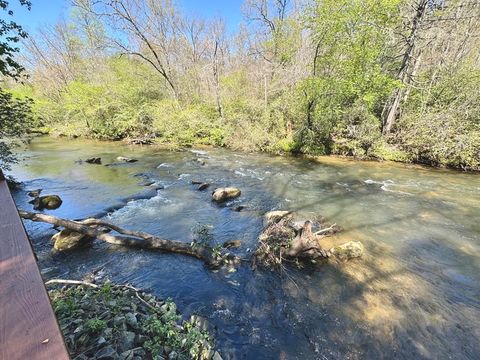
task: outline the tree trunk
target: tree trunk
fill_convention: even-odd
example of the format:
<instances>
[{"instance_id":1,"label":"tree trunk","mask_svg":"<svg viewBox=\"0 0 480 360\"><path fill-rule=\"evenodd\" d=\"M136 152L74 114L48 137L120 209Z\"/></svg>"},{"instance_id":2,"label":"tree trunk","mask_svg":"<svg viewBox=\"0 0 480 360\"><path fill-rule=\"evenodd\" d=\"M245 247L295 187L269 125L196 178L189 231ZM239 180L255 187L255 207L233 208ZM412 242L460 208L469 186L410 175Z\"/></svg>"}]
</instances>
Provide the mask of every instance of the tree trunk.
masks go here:
<instances>
[{"instance_id":1,"label":"tree trunk","mask_svg":"<svg viewBox=\"0 0 480 360\"><path fill-rule=\"evenodd\" d=\"M181 254L191 256L204 261L206 265L215 267L221 265L222 260L217 257L211 248L201 245L178 241L162 239L147 233L128 230L122 228L104 221L95 219L88 219L80 222L68 220L45 214L28 212L20 210L19 215L24 219L36 222L43 222L74 231L111 244L145 249L156 250ZM112 230L122 235L114 235L108 234L101 230L102 226Z\"/></svg>"},{"instance_id":2,"label":"tree trunk","mask_svg":"<svg viewBox=\"0 0 480 360\"><path fill-rule=\"evenodd\" d=\"M427 8L428 0L420 0L416 8L416 12L412 24L410 35L407 41L407 47L403 57L403 60L397 77L400 82L407 87L409 86L411 80L409 76L411 65L417 61L413 57L419 33ZM400 88L395 90L385 106L382 115L383 135L389 134L398 116L401 101L404 96L404 88Z\"/></svg>"}]
</instances>

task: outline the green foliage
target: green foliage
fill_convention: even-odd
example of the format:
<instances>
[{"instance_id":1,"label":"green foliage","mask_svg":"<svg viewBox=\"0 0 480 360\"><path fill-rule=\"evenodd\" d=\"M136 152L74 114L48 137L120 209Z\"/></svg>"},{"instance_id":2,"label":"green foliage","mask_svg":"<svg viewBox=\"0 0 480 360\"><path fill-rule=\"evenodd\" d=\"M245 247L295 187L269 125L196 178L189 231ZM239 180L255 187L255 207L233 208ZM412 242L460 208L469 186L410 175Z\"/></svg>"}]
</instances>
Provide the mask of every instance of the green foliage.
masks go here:
<instances>
[{"instance_id":1,"label":"green foliage","mask_svg":"<svg viewBox=\"0 0 480 360\"><path fill-rule=\"evenodd\" d=\"M56 313L59 313L64 314L66 313L71 314L72 317L79 309L79 308L77 304L73 298L66 298L56 297L53 302L53 306Z\"/></svg>"},{"instance_id":2,"label":"green foliage","mask_svg":"<svg viewBox=\"0 0 480 360\"><path fill-rule=\"evenodd\" d=\"M103 320L96 318L92 318L94 319L90 319L85 322L85 328L91 333L99 333L104 330L107 326L106 322Z\"/></svg>"},{"instance_id":3,"label":"green foliage","mask_svg":"<svg viewBox=\"0 0 480 360\"><path fill-rule=\"evenodd\" d=\"M21 26L12 20L8 21L2 18L0 21L0 36L2 40L0 43L0 74L7 77L17 79L24 73L25 69L23 66L16 61L15 56L20 50L17 45L20 40L26 38L27 34ZM9 7L9 1L5 0L0 0L0 9L6 12L9 17L14 15L13 11ZM27 0L19 0L20 4L30 10L31 8L31 1Z\"/></svg>"},{"instance_id":4,"label":"green foliage","mask_svg":"<svg viewBox=\"0 0 480 360\"><path fill-rule=\"evenodd\" d=\"M324 0L315 2L308 19L308 25L313 33L314 41L322 46L316 57L312 76L300 83L297 89L297 98L304 110L301 122L298 126L297 141L303 144L301 152L316 153L344 152L355 153L358 148L365 154L380 134L380 123L378 118L383 104L398 83L382 66L389 37L385 29L393 26L398 17L396 16L398 0L367 1L353 0ZM339 136L344 139L334 147L334 138ZM350 143L345 148L345 137Z\"/></svg>"},{"instance_id":5,"label":"green foliage","mask_svg":"<svg viewBox=\"0 0 480 360\"><path fill-rule=\"evenodd\" d=\"M33 116L31 106L32 100L28 98L18 98L13 96L12 93L0 88L0 169L6 170L10 169L10 164L16 161L16 157L12 152L12 147L14 147L26 140L26 137L33 123Z\"/></svg>"},{"instance_id":6,"label":"green foliage","mask_svg":"<svg viewBox=\"0 0 480 360\"><path fill-rule=\"evenodd\" d=\"M366 157L370 155L369 150L382 141L380 129L380 125L376 117L368 111L368 105L364 103L358 102L346 110L336 127L335 136L335 142L333 152L337 154L353 156Z\"/></svg>"},{"instance_id":7,"label":"green foliage","mask_svg":"<svg viewBox=\"0 0 480 360\"><path fill-rule=\"evenodd\" d=\"M442 166L474 170L480 170L480 104L478 100L480 93L478 85L480 78L480 70L472 70L471 64L465 62L454 69L449 69L438 74L439 79L436 84L428 93L421 91L415 91L406 113L398 122L395 136L392 140L411 156L414 161L431 165ZM425 77L431 75L427 73Z\"/></svg>"},{"instance_id":8,"label":"green foliage","mask_svg":"<svg viewBox=\"0 0 480 360\"><path fill-rule=\"evenodd\" d=\"M76 8L72 21L51 31L58 36L41 43L48 51L38 61L31 85L17 85L14 91L18 98L32 97L36 101L31 106L34 121L24 121L39 130L59 135L119 140L127 138L148 137L174 146L187 147L197 144L218 146L245 151L265 151L277 153L335 154L400 161L413 161L478 170L478 123L480 116L478 54L472 42L460 60L445 53L440 67L432 66L440 51L423 48L418 70L412 63L408 69L415 81L409 85L398 80L405 40L411 32L410 22L416 11L404 0L311 0L300 11L291 5L281 10L282 2L264 1L259 8L250 3L252 35L239 31L231 52L221 25L215 26L215 48L211 46L211 34L201 26L193 39L176 34L170 44L158 48L159 59L151 53L141 37L117 27L120 42L117 54L107 48L109 23L102 17ZM388 138L381 133L381 118L395 90L406 96L400 103L400 117ZM412 58L418 59L418 51L433 30L423 26ZM13 159L8 145L0 141L0 162L7 163ZM455 11L453 7L430 10L427 17L450 16ZM444 22L432 22L432 29L443 26L442 35L451 26ZM172 6L166 11L181 16ZM458 40L444 39L453 43L451 53ZM167 78L175 89L174 96ZM25 109L22 119L29 117ZM463 31L459 24L455 31Z\"/></svg>"},{"instance_id":9,"label":"green foliage","mask_svg":"<svg viewBox=\"0 0 480 360\"><path fill-rule=\"evenodd\" d=\"M421 117L416 116L403 118L398 124L399 130L396 135L396 139L404 151L408 152L413 158L417 162L435 166L444 166L464 169L469 170L480 170L480 124L470 123L465 121L464 117L457 117L447 111L439 113L433 113L427 114Z\"/></svg>"},{"instance_id":10,"label":"green foliage","mask_svg":"<svg viewBox=\"0 0 480 360\"><path fill-rule=\"evenodd\" d=\"M177 325L181 317L177 315L175 304L167 301L161 308L163 314L160 319L150 319L143 324L150 339L145 343L145 347L152 355L154 359L163 355L164 349L167 346L178 353L181 359L208 359L209 347L204 346L212 341L207 332L201 330L192 322L184 322L182 326Z\"/></svg>"},{"instance_id":11,"label":"green foliage","mask_svg":"<svg viewBox=\"0 0 480 360\"><path fill-rule=\"evenodd\" d=\"M153 119L153 128L161 141L177 144L181 146L191 146L194 144L201 144L219 146L224 146L225 142L225 129L222 125L215 108L207 105L192 105L185 107L179 107L175 101L171 100L163 100L152 104L147 108Z\"/></svg>"},{"instance_id":12,"label":"green foliage","mask_svg":"<svg viewBox=\"0 0 480 360\"><path fill-rule=\"evenodd\" d=\"M196 359L203 360L210 359L213 352L213 341L207 331L200 329L196 323L189 321L181 322L181 317L178 313L175 303L169 299L164 302L150 295L136 292L130 288L124 288L107 282L98 288L93 288L81 286L69 286L49 291L50 298L72 358L82 354L92 359L99 348L98 343L99 338L103 337L109 345L114 347L121 346L118 341L125 330L126 323L122 322L128 313L135 313L138 319L138 327L129 330L141 336L146 340L142 347L147 351L146 358L158 359L164 357L171 351L176 351L179 360ZM120 324L114 324L119 318ZM150 305L145 307L145 301ZM166 352L166 346L171 349ZM143 300L138 300L140 295Z\"/></svg>"}]
</instances>

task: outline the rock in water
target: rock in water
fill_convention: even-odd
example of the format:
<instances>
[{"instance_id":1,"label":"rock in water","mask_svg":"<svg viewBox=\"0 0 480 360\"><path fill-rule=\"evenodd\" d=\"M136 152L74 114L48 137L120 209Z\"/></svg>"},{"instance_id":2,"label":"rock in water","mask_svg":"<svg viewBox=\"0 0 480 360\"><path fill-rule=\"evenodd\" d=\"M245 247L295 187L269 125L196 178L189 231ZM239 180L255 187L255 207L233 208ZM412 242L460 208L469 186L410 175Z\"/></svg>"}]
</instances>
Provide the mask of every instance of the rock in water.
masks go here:
<instances>
[{"instance_id":1,"label":"rock in water","mask_svg":"<svg viewBox=\"0 0 480 360\"><path fill-rule=\"evenodd\" d=\"M224 242L222 245L223 248L237 248L241 246L241 241L239 240L231 240Z\"/></svg>"},{"instance_id":2,"label":"rock in water","mask_svg":"<svg viewBox=\"0 0 480 360\"><path fill-rule=\"evenodd\" d=\"M199 191L202 191L206 189L211 185L207 183L202 183L198 188Z\"/></svg>"},{"instance_id":3,"label":"rock in water","mask_svg":"<svg viewBox=\"0 0 480 360\"><path fill-rule=\"evenodd\" d=\"M122 162L131 163L139 161L136 159L120 156L116 158L117 161Z\"/></svg>"},{"instance_id":4,"label":"rock in water","mask_svg":"<svg viewBox=\"0 0 480 360\"><path fill-rule=\"evenodd\" d=\"M30 197L34 197L33 198L39 197L40 193L41 193L42 189L38 189L30 191L26 194Z\"/></svg>"},{"instance_id":5,"label":"rock in water","mask_svg":"<svg viewBox=\"0 0 480 360\"><path fill-rule=\"evenodd\" d=\"M235 198L241 195L241 191L237 188L229 187L225 187L227 188L219 188L214 191L212 195L212 199L217 202L222 202L231 199Z\"/></svg>"},{"instance_id":6,"label":"rock in water","mask_svg":"<svg viewBox=\"0 0 480 360\"><path fill-rule=\"evenodd\" d=\"M93 164L101 164L101 158L99 157L92 157L94 158L89 158L85 160L86 163Z\"/></svg>"},{"instance_id":7,"label":"rock in water","mask_svg":"<svg viewBox=\"0 0 480 360\"><path fill-rule=\"evenodd\" d=\"M37 210L41 210L45 209L52 210L59 208L62 204L62 202L61 198L57 195L47 195L45 196L37 197L34 201L34 209Z\"/></svg>"},{"instance_id":8,"label":"rock in water","mask_svg":"<svg viewBox=\"0 0 480 360\"><path fill-rule=\"evenodd\" d=\"M74 249L84 245L93 240L92 238L86 235L79 233L73 231L68 229L65 229L52 236L52 241L54 241L54 249L58 251L66 251Z\"/></svg>"},{"instance_id":9,"label":"rock in water","mask_svg":"<svg viewBox=\"0 0 480 360\"><path fill-rule=\"evenodd\" d=\"M342 260L347 260L353 258L357 258L362 256L364 252L364 248L362 243L357 241L351 241L349 242L333 248L329 251L333 254L339 259Z\"/></svg>"},{"instance_id":10,"label":"rock in water","mask_svg":"<svg viewBox=\"0 0 480 360\"><path fill-rule=\"evenodd\" d=\"M264 216L264 221L266 225L274 223L276 223L282 219L285 218L291 218L292 213L289 211L269 211L271 212L267 212Z\"/></svg>"}]
</instances>

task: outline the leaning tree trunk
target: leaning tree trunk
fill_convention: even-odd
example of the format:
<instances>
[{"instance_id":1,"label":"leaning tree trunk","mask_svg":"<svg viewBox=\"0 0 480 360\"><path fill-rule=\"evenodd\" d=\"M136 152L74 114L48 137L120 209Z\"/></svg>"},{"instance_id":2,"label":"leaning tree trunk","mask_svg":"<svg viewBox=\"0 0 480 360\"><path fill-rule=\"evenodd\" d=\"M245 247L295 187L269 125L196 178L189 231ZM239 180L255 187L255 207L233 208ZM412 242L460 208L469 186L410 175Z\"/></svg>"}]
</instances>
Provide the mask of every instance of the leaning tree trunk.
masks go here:
<instances>
[{"instance_id":1,"label":"leaning tree trunk","mask_svg":"<svg viewBox=\"0 0 480 360\"><path fill-rule=\"evenodd\" d=\"M20 210L19 215L24 219L36 222L43 222L67 229L111 244L153 250L175 253L191 256L204 261L206 265L215 267L221 265L222 260L216 256L211 248L197 244L193 245L189 243L179 241L162 239L147 233L128 230L98 219L88 219L80 222L76 221L68 220L45 214L39 213L34 213ZM122 235L112 235L105 232L102 228L103 227L114 231Z\"/></svg>"},{"instance_id":2,"label":"leaning tree trunk","mask_svg":"<svg viewBox=\"0 0 480 360\"><path fill-rule=\"evenodd\" d=\"M415 51L419 34L427 10L428 0L420 0L416 8L416 12L413 20L410 34L407 41L407 45L405 53L404 52L402 63L397 76L398 80L404 85L408 87L410 83L410 76L412 64L416 63L416 59L414 57L414 51ZM382 116L383 134L389 134L398 116L399 111L402 99L404 96L404 88L396 89L385 106Z\"/></svg>"}]
</instances>

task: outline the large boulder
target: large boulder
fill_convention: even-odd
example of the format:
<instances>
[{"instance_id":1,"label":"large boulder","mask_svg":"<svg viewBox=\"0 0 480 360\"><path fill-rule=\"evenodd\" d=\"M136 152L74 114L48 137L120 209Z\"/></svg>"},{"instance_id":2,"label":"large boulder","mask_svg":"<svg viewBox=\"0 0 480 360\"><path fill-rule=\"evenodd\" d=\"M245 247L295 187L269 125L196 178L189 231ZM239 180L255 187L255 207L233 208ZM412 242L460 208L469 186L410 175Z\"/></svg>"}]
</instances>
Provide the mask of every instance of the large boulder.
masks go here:
<instances>
[{"instance_id":1,"label":"large boulder","mask_svg":"<svg viewBox=\"0 0 480 360\"><path fill-rule=\"evenodd\" d=\"M357 241L351 241L346 243L330 249L331 253L340 260L346 260L354 258L357 258L362 256L364 252L364 248L362 243Z\"/></svg>"},{"instance_id":2,"label":"large boulder","mask_svg":"<svg viewBox=\"0 0 480 360\"><path fill-rule=\"evenodd\" d=\"M88 236L68 229L65 229L52 236L52 240L54 243L54 249L58 251L66 251L74 249L85 245L94 239Z\"/></svg>"},{"instance_id":3,"label":"large boulder","mask_svg":"<svg viewBox=\"0 0 480 360\"><path fill-rule=\"evenodd\" d=\"M57 195L45 195L47 196L43 196L37 197L34 201L34 209L37 210L45 210L43 209L53 210L58 208L62 205L62 201L60 197Z\"/></svg>"},{"instance_id":4,"label":"large boulder","mask_svg":"<svg viewBox=\"0 0 480 360\"><path fill-rule=\"evenodd\" d=\"M217 202L224 202L224 201L238 197L242 194L241 193L240 189L232 187L226 187L224 188L218 188L214 191L212 195L212 199Z\"/></svg>"}]
</instances>

